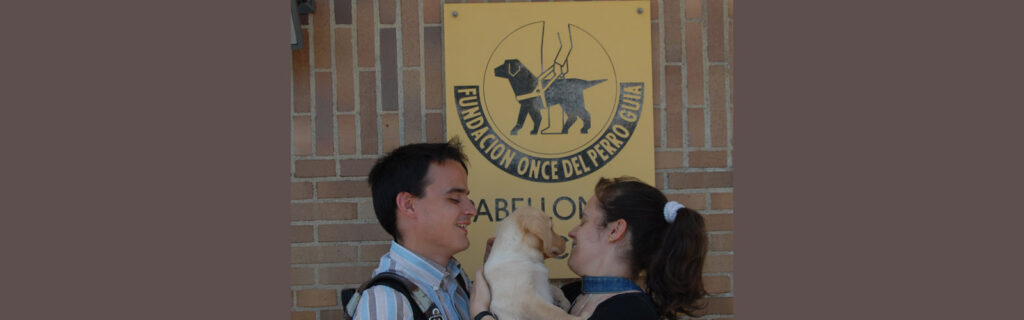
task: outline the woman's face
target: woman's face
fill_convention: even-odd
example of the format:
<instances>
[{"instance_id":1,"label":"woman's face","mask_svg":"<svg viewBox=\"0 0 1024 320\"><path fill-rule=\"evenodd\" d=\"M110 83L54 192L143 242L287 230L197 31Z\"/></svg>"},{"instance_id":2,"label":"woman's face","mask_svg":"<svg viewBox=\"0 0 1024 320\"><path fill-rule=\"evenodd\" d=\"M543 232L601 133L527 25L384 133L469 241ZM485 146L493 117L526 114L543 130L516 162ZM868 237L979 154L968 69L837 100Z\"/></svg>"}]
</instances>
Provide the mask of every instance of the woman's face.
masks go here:
<instances>
[{"instance_id":1,"label":"woman's face","mask_svg":"<svg viewBox=\"0 0 1024 320\"><path fill-rule=\"evenodd\" d=\"M606 237L607 228L602 225L605 217L604 213L601 209L595 196L591 196L583 210L582 218L579 225L575 227L570 231L569 236L573 240L571 253L568 261L568 265L573 272L581 276L588 275L593 275L593 271L598 268L603 256L611 251L611 247L609 242L603 241Z\"/></svg>"}]
</instances>

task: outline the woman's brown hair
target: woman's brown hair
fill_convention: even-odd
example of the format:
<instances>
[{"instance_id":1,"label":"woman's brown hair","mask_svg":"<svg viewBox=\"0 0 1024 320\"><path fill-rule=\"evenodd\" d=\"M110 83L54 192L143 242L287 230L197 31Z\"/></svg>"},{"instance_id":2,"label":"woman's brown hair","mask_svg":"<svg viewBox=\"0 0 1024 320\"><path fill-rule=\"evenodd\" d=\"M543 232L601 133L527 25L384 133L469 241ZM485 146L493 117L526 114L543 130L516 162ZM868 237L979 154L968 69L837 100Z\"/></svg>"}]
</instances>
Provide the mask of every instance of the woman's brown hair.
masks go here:
<instances>
[{"instance_id":1,"label":"woman's brown hair","mask_svg":"<svg viewBox=\"0 0 1024 320\"><path fill-rule=\"evenodd\" d=\"M670 223L665 220L664 211L667 200L664 194L655 188L632 177L621 177L613 179L602 178L595 187L595 197L605 214L604 225L622 219L626 221L631 243L629 260L634 279L638 279L642 273L647 292L653 300L661 317L674 319L676 313L681 312L692 317L703 307L698 300L707 294L702 284L702 269L708 245L704 220L700 214L688 208L677 209L675 220Z\"/></svg>"}]
</instances>

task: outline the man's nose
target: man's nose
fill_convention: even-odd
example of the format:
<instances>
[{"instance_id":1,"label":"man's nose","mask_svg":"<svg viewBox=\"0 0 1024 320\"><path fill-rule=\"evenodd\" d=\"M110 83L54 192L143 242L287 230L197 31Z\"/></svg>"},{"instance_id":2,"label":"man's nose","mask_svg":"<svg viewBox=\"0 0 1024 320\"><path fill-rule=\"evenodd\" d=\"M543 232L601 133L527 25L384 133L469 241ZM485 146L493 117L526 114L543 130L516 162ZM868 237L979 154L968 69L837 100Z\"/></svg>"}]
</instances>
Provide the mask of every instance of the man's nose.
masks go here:
<instances>
[{"instance_id":1,"label":"man's nose","mask_svg":"<svg viewBox=\"0 0 1024 320\"><path fill-rule=\"evenodd\" d=\"M470 201L466 201L463 206L463 213L469 215L474 215L474 217L477 213L477 211Z\"/></svg>"}]
</instances>

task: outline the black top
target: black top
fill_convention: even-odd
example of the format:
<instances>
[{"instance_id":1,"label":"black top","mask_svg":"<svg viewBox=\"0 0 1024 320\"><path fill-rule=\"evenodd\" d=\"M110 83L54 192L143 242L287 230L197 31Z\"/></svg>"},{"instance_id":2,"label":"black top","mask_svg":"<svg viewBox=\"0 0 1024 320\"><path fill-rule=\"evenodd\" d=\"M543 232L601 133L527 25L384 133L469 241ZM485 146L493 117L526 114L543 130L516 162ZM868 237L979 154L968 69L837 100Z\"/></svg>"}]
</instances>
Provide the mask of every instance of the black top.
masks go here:
<instances>
[{"instance_id":1,"label":"black top","mask_svg":"<svg viewBox=\"0 0 1024 320\"><path fill-rule=\"evenodd\" d=\"M639 292L631 292L612 296L597 305L589 320L622 319L648 319L655 320L659 319L657 312L652 300L645 293ZM576 281L562 286L562 290L566 297L575 304L575 300L581 293L581 281Z\"/></svg>"}]
</instances>

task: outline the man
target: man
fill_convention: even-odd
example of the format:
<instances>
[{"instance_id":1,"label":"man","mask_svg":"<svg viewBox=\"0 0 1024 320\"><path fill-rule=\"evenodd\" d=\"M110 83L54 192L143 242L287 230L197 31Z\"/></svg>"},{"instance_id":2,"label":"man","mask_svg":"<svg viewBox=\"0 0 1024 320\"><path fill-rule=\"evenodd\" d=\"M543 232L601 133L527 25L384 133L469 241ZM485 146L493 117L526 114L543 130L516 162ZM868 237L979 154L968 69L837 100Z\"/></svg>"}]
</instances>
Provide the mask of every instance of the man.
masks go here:
<instances>
[{"instance_id":1,"label":"man","mask_svg":"<svg viewBox=\"0 0 1024 320\"><path fill-rule=\"evenodd\" d=\"M389 252L382 256L379 267L374 271L374 275L384 272L394 272L413 283L432 300L445 320L458 319L469 320L469 294L458 282L469 282L453 255L469 248L467 227L477 213L468 196L466 157L457 141L448 143L414 144L399 147L377 162L372 169L368 179L372 192L374 210L380 224L394 239ZM353 319L412 319L415 306L396 290L384 285L376 285L362 292ZM469 289L470 283L464 283Z\"/></svg>"}]
</instances>

